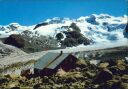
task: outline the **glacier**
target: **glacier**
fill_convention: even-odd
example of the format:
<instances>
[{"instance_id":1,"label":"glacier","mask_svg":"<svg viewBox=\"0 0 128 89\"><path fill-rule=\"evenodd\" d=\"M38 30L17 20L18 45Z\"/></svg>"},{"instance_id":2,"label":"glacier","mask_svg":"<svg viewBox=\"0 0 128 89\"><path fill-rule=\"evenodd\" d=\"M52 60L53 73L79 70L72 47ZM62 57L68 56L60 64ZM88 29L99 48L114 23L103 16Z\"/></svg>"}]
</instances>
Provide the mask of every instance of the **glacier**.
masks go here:
<instances>
[{"instance_id":1,"label":"glacier","mask_svg":"<svg viewBox=\"0 0 128 89\"><path fill-rule=\"evenodd\" d=\"M35 29L34 29L38 24L37 24L30 26L21 26L20 24L16 23L12 23L8 25L4 26L0 25L0 38L8 37L9 35L14 34L21 34L22 32L27 30L32 32L34 36L35 35L41 35L55 37L57 33L61 33L68 30L67 27L71 25L71 23L76 23L76 24L80 29L82 34L86 37L92 40L93 40L94 44L100 44L104 45L109 43L110 44L109 46L113 44L114 45L122 45L127 44L127 40L128 39L124 38L123 32L125 28L127 23L127 19L128 17L126 15L118 17L113 16L106 14L102 14L96 15L98 14L93 14L89 16L82 16L77 19L63 18L56 17L51 19L47 19L47 20L40 23L39 24L39 26ZM79 45L82 46L84 45ZM48 24L45 24L46 23Z\"/></svg>"}]
</instances>

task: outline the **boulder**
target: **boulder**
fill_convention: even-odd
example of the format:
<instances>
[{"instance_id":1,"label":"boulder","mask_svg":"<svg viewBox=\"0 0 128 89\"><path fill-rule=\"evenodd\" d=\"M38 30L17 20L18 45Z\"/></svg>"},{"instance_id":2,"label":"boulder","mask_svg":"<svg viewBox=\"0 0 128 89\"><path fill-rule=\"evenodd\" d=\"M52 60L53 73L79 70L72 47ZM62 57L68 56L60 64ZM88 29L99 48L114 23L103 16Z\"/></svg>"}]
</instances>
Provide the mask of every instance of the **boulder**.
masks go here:
<instances>
[{"instance_id":1,"label":"boulder","mask_svg":"<svg viewBox=\"0 0 128 89\"><path fill-rule=\"evenodd\" d=\"M116 60L116 64L119 65L126 65L125 62L125 60Z\"/></svg>"},{"instance_id":2,"label":"boulder","mask_svg":"<svg viewBox=\"0 0 128 89\"><path fill-rule=\"evenodd\" d=\"M110 64L108 65L110 66L116 66L116 60L110 59L105 61Z\"/></svg>"},{"instance_id":3,"label":"boulder","mask_svg":"<svg viewBox=\"0 0 128 89\"><path fill-rule=\"evenodd\" d=\"M3 76L6 78L11 79L20 79L22 77L20 75L12 74L8 74Z\"/></svg>"},{"instance_id":4,"label":"boulder","mask_svg":"<svg viewBox=\"0 0 128 89\"><path fill-rule=\"evenodd\" d=\"M121 82L118 80L110 80L102 84L99 84L101 85L97 88L95 89L123 89L121 86Z\"/></svg>"},{"instance_id":5,"label":"boulder","mask_svg":"<svg viewBox=\"0 0 128 89\"><path fill-rule=\"evenodd\" d=\"M121 89L121 82L118 80L114 80L116 79L108 81L107 80L107 85L109 89Z\"/></svg>"},{"instance_id":6,"label":"boulder","mask_svg":"<svg viewBox=\"0 0 128 89\"><path fill-rule=\"evenodd\" d=\"M103 63L101 63L99 64L99 68L107 68L109 65L109 63L107 62Z\"/></svg>"},{"instance_id":7,"label":"boulder","mask_svg":"<svg viewBox=\"0 0 128 89\"><path fill-rule=\"evenodd\" d=\"M66 74L66 72L62 69L58 69L57 73L55 73L59 76L65 76Z\"/></svg>"},{"instance_id":8,"label":"boulder","mask_svg":"<svg viewBox=\"0 0 128 89\"><path fill-rule=\"evenodd\" d=\"M119 69L115 66L113 66L108 69L115 75L119 74Z\"/></svg>"},{"instance_id":9,"label":"boulder","mask_svg":"<svg viewBox=\"0 0 128 89\"><path fill-rule=\"evenodd\" d=\"M126 69L126 65L124 60L117 60L116 62L117 68L121 70L125 70Z\"/></svg>"},{"instance_id":10,"label":"boulder","mask_svg":"<svg viewBox=\"0 0 128 89\"><path fill-rule=\"evenodd\" d=\"M33 89L40 89L41 87L41 85L39 84L35 84L33 87Z\"/></svg>"},{"instance_id":11,"label":"boulder","mask_svg":"<svg viewBox=\"0 0 128 89\"><path fill-rule=\"evenodd\" d=\"M100 71L96 76L95 80L93 80L97 83L103 83L107 81L112 79L113 77L113 75L111 71L107 69L104 69Z\"/></svg>"},{"instance_id":12,"label":"boulder","mask_svg":"<svg viewBox=\"0 0 128 89\"><path fill-rule=\"evenodd\" d=\"M94 72L87 71L86 74L89 78L94 78L96 75L96 73Z\"/></svg>"},{"instance_id":13,"label":"boulder","mask_svg":"<svg viewBox=\"0 0 128 89\"><path fill-rule=\"evenodd\" d=\"M17 87L19 84L19 82L17 81L13 82L9 82L7 87L11 88L12 89L20 89L18 88L14 88Z\"/></svg>"},{"instance_id":14,"label":"boulder","mask_svg":"<svg viewBox=\"0 0 128 89\"><path fill-rule=\"evenodd\" d=\"M125 60L117 60L116 63L116 67L115 65L116 69L117 71L118 69L118 73L121 74L128 74L128 71L127 66L125 62Z\"/></svg>"},{"instance_id":15,"label":"boulder","mask_svg":"<svg viewBox=\"0 0 128 89\"><path fill-rule=\"evenodd\" d=\"M4 78L0 78L0 84L2 84L8 81L8 79Z\"/></svg>"},{"instance_id":16,"label":"boulder","mask_svg":"<svg viewBox=\"0 0 128 89\"><path fill-rule=\"evenodd\" d=\"M76 66L80 68L84 68L88 66L89 62L90 61L88 61L81 59L76 62Z\"/></svg>"},{"instance_id":17,"label":"boulder","mask_svg":"<svg viewBox=\"0 0 128 89\"><path fill-rule=\"evenodd\" d=\"M124 82L128 82L128 75L123 75L121 78L122 81Z\"/></svg>"},{"instance_id":18,"label":"boulder","mask_svg":"<svg viewBox=\"0 0 128 89\"><path fill-rule=\"evenodd\" d=\"M128 83L122 83L121 86L122 84L122 89L128 89Z\"/></svg>"},{"instance_id":19,"label":"boulder","mask_svg":"<svg viewBox=\"0 0 128 89\"><path fill-rule=\"evenodd\" d=\"M101 60L90 60L90 64L96 65L100 63Z\"/></svg>"}]
</instances>

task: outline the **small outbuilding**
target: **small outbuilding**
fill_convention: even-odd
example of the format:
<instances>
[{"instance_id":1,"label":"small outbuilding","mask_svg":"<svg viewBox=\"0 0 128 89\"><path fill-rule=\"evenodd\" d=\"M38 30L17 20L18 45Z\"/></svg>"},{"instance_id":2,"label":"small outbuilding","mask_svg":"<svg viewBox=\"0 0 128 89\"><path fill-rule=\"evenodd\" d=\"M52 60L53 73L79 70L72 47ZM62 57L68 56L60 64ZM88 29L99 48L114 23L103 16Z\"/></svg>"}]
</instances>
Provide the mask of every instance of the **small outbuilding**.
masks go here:
<instances>
[{"instance_id":1,"label":"small outbuilding","mask_svg":"<svg viewBox=\"0 0 128 89\"><path fill-rule=\"evenodd\" d=\"M62 50L61 53L55 53L49 52L43 56L38 60L37 61L34 65L34 74L41 76L45 76L52 75L52 74L57 72L59 68L60 69L63 69L64 71L68 71L75 68L76 66L76 64L77 58L73 55L69 53L62 53Z\"/></svg>"}]
</instances>

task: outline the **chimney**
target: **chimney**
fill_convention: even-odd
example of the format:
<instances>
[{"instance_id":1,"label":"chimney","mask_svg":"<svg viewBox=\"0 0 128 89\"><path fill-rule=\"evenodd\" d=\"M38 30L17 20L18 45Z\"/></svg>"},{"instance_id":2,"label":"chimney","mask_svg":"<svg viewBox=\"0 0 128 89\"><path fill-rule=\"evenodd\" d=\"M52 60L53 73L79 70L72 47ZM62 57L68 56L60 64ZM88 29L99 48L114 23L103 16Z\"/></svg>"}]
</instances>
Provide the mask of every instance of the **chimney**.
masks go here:
<instances>
[{"instance_id":1,"label":"chimney","mask_svg":"<svg viewBox=\"0 0 128 89\"><path fill-rule=\"evenodd\" d=\"M61 56L63 53L63 51L61 51L60 54Z\"/></svg>"}]
</instances>

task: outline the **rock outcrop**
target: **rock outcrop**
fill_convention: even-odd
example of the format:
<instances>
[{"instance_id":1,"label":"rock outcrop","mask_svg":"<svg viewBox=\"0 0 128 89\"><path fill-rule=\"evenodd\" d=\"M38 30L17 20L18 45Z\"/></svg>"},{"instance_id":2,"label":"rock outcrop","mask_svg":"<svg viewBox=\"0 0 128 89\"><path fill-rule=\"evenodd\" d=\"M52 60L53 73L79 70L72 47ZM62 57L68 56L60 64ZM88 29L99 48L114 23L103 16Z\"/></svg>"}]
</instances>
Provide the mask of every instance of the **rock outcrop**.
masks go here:
<instances>
[{"instance_id":1,"label":"rock outcrop","mask_svg":"<svg viewBox=\"0 0 128 89\"><path fill-rule=\"evenodd\" d=\"M11 35L7 38L5 39L4 43L10 45L20 48L23 48L25 45L25 40L20 36L22 35L13 34Z\"/></svg>"},{"instance_id":2,"label":"rock outcrop","mask_svg":"<svg viewBox=\"0 0 128 89\"><path fill-rule=\"evenodd\" d=\"M124 33L123 33L125 38L128 38L128 22L124 31Z\"/></svg>"}]
</instances>

